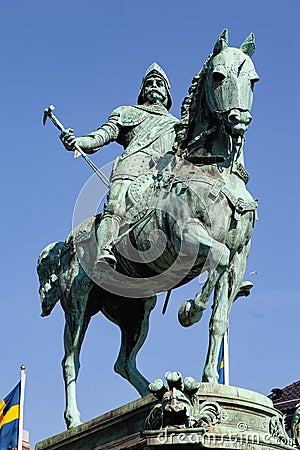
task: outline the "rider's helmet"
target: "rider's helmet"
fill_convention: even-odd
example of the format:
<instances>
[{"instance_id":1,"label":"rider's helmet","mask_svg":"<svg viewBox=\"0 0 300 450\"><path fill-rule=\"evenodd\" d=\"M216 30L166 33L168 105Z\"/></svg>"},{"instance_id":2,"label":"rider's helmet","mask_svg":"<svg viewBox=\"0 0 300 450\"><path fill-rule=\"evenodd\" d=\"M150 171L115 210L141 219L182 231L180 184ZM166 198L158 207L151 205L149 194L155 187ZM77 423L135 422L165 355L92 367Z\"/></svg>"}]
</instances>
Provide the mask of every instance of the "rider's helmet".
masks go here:
<instances>
[{"instance_id":1,"label":"rider's helmet","mask_svg":"<svg viewBox=\"0 0 300 450\"><path fill-rule=\"evenodd\" d=\"M146 71L143 78L138 97L138 104L140 105L145 103L144 94L144 86L146 79L154 74L159 77L164 81L167 92L167 102L166 107L169 111L170 107L171 109L172 101L169 90L170 90L170 84L167 76L163 69L156 63L154 61Z\"/></svg>"}]
</instances>

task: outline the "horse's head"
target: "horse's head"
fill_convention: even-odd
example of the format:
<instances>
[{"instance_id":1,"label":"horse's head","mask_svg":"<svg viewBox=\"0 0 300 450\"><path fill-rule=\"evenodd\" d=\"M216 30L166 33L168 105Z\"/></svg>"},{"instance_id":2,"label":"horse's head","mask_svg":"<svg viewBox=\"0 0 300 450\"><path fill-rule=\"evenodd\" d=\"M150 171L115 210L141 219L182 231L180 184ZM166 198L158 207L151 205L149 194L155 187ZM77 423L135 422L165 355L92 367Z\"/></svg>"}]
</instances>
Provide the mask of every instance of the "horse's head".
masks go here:
<instances>
[{"instance_id":1,"label":"horse's head","mask_svg":"<svg viewBox=\"0 0 300 450\"><path fill-rule=\"evenodd\" d=\"M252 119L250 112L252 105L254 84L260 79L254 67L251 57L255 50L254 36L252 32L245 40L239 49L228 46L228 33L225 29L217 41L214 47L213 53L208 61L204 87L206 95L207 106L212 115L224 121L230 134L235 135L243 135Z\"/></svg>"},{"instance_id":2,"label":"horse's head","mask_svg":"<svg viewBox=\"0 0 300 450\"><path fill-rule=\"evenodd\" d=\"M252 32L245 40L239 49L228 46L228 33L225 29L221 34L216 43L213 51L200 71L194 78L187 97L183 100L182 109L182 117L177 129L177 146L179 150L195 147L196 142L198 147L204 147L209 150L211 140L215 138L215 131L218 130L234 137L243 136L252 118L250 113L253 99L253 90L255 82L260 79L254 67L251 57L255 50L254 36Z\"/></svg>"}]
</instances>

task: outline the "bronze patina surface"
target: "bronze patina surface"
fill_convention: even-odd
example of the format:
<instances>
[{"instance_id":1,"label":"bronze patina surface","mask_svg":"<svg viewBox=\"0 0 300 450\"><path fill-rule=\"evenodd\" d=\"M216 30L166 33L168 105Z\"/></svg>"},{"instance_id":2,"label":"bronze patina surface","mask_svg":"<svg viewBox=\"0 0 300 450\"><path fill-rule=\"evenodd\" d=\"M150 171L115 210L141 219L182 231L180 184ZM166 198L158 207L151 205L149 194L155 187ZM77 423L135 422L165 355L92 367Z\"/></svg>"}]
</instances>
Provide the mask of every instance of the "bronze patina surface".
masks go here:
<instances>
[{"instance_id":1,"label":"bronze patina surface","mask_svg":"<svg viewBox=\"0 0 300 450\"><path fill-rule=\"evenodd\" d=\"M147 395L149 383L136 367L136 356L147 336L150 314L156 303L156 294L185 284L203 272L208 271L207 281L195 298L183 302L178 314L180 323L187 328L199 321L208 304L209 297L213 292L213 304L210 322L209 345L202 381L218 383L217 362L221 341L228 327L228 318L232 303L239 296L248 294L251 286L243 281L252 232L256 216L257 202L247 189L249 175L244 165L244 136L250 122L254 83L259 79L251 58L255 50L254 37L251 33L239 48L229 47L226 29L218 39L210 56L194 79L182 106L182 116L180 122L168 112L171 102L168 78L157 64L150 66L143 79L137 105L117 108L105 124L90 135L76 138L69 129L60 136L67 149L74 150L74 142L90 153L115 139L124 146L124 153L116 162L112 174L109 198L103 214L88 219L72 231L65 241L51 244L44 249L39 258L38 267L43 316L48 315L59 300L64 310L66 321L64 337L65 354L62 365L66 392L65 420L69 429L81 424L76 399L76 384L81 346L91 317L100 311L120 327L122 334L121 348L114 369L131 383L142 396Z\"/></svg>"}]
</instances>

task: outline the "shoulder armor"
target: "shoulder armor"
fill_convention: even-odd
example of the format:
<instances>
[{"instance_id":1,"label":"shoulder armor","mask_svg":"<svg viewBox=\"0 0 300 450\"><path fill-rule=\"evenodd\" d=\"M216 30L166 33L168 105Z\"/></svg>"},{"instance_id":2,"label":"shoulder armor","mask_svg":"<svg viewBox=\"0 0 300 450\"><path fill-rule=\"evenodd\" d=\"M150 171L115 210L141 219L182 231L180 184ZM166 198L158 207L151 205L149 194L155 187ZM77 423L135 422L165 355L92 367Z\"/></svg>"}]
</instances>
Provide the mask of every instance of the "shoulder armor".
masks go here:
<instances>
[{"instance_id":1,"label":"shoulder armor","mask_svg":"<svg viewBox=\"0 0 300 450\"><path fill-rule=\"evenodd\" d=\"M112 118L115 120L117 117L117 122L119 125L128 127L131 126L135 126L139 124L146 119L147 115L147 113L137 108L130 106L121 106L113 111L111 115L110 114L110 119Z\"/></svg>"}]
</instances>

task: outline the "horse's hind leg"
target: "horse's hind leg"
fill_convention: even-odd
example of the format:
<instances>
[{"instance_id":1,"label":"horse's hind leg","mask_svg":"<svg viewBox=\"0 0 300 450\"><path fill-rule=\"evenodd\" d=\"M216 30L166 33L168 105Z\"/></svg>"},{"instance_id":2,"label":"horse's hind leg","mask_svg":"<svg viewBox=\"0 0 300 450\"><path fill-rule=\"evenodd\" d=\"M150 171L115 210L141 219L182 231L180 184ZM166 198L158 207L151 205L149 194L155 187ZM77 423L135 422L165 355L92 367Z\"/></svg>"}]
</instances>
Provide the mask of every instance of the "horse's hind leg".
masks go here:
<instances>
[{"instance_id":1,"label":"horse's hind leg","mask_svg":"<svg viewBox=\"0 0 300 450\"><path fill-rule=\"evenodd\" d=\"M210 330L209 337L209 347L202 380L208 382L218 382L217 363L222 339L228 328L228 322L230 309L233 302L236 298L242 282L245 271L247 258L250 248L250 243L248 243L241 252L234 255L230 264L218 281L215 288L212 313L209 326Z\"/></svg>"},{"instance_id":2,"label":"horse's hind leg","mask_svg":"<svg viewBox=\"0 0 300 450\"><path fill-rule=\"evenodd\" d=\"M65 316L66 320L64 332L64 344L65 354L62 362L63 374L65 385L66 403L66 407L64 415L66 423L68 429L76 426L80 424L80 414L77 406L76 393L76 382L80 366L80 362L79 357L82 344L90 319L90 316L86 309L88 299L88 295L77 296L75 300L74 296L69 304L73 305L65 311Z\"/></svg>"},{"instance_id":3,"label":"horse's hind leg","mask_svg":"<svg viewBox=\"0 0 300 450\"><path fill-rule=\"evenodd\" d=\"M110 308L106 305L102 311L106 316L120 327L121 331L121 345L117 360L114 366L114 370L127 380L134 386L141 396L149 394L148 388L149 382L138 370L136 366L136 357L147 336L149 327L149 316L156 303L156 296L142 299L130 299L122 300L122 304L117 308ZM118 302L117 298L113 301Z\"/></svg>"}]
</instances>

